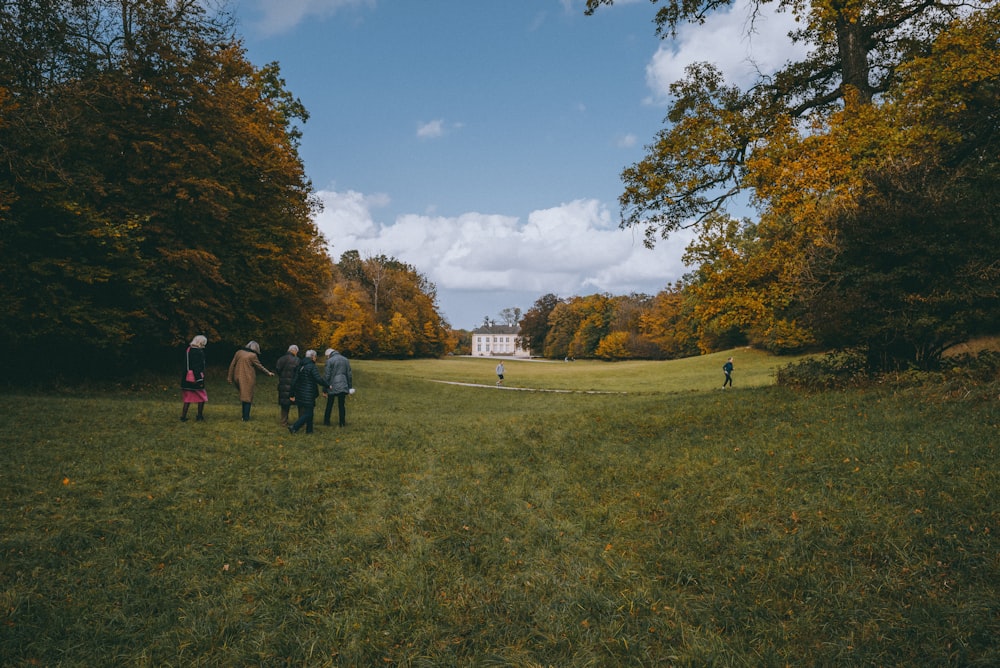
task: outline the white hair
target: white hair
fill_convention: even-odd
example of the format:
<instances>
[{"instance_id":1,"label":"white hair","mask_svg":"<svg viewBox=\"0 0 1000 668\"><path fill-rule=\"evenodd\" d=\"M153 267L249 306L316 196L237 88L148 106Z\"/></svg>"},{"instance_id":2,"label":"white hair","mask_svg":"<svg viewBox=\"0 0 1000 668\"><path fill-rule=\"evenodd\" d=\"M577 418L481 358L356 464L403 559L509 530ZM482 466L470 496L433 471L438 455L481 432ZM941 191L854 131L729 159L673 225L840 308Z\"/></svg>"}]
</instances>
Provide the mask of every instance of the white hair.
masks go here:
<instances>
[{"instance_id":1,"label":"white hair","mask_svg":"<svg viewBox=\"0 0 1000 668\"><path fill-rule=\"evenodd\" d=\"M204 348L207 344L207 338L203 335L196 335L191 341L189 345L194 348Z\"/></svg>"},{"instance_id":2,"label":"white hair","mask_svg":"<svg viewBox=\"0 0 1000 668\"><path fill-rule=\"evenodd\" d=\"M294 353L292 354L298 353L299 349L298 345L293 344L289 346L288 351L290 353Z\"/></svg>"},{"instance_id":3,"label":"white hair","mask_svg":"<svg viewBox=\"0 0 1000 668\"><path fill-rule=\"evenodd\" d=\"M315 359L317 354L315 350L306 350L305 356L311 359Z\"/></svg>"}]
</instances>

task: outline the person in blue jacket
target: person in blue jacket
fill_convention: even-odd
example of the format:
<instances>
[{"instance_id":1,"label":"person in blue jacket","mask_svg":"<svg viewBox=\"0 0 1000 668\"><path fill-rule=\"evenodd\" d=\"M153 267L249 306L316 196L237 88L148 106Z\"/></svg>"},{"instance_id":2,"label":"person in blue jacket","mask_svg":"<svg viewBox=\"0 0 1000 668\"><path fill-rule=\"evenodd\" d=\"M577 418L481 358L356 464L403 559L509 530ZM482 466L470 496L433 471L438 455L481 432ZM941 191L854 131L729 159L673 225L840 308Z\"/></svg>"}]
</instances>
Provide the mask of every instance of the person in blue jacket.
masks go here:
<instances>
[{"instance_id":1,"label":"person in blue jacket","mask_svg":"<svg viewBox=\"0 0 1000 668\"><path fill-rule=\"evenodd\" d=\"M724 363L723 370L725 375L725 379L722 387L725 389L728 387L732 387L732 372L734 368L733 362L733 358L729 357L725 364Z\"/></svg>"}]
</instances>

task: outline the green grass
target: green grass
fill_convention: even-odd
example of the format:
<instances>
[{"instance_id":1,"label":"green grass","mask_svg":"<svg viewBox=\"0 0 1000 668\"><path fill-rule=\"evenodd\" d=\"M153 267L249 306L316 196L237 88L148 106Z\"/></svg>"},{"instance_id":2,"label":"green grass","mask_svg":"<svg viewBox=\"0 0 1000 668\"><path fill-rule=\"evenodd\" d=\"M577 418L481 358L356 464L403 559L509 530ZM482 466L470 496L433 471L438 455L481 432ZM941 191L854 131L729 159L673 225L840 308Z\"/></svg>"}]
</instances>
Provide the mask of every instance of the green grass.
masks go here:
<instances>
[{"instance_id":1,"label":"green grass","mask_svg":"<svg viewBox=\"0 0 1000 668\"><path fill-rule=\"evenodd\" d=\"M634 394L698 391L721 388L723 378L722 366L729 355L735 358L734 383L739 387L759 387L773 384L776 368L799 358L790 357L778 359L765 353L748 348L669 362L635 361L610 363L591 360L583 360L571 362L542 360L505 359L505 387L623 393ZM371 368L415 379L432 378L448 382L494 385L496 381L495 369L498 359L454 357L441 360L426 360L370 362Z\"/></svg>"},{"instance_id":2,"label":"green grass","mask_svg":"<svg viewBox=\"0 0 1000 668\"><path fill-rule=\"evenodd\" d=\"M354 362L357 395L348 403L348 427L292 437L278 427L272 380L263 381L253 422L241 423L235 393L213 372L206 423L179 423L179 394L169 385L149 383L124 391L85 389L76 395L0 394L0 527L0 664L61 666L436 665L574 666L579 665L996 665L1000 660L1000 569L997 453L1000 419L996 394L953 400L926 388L800 395L768 385L774 359L737 350L736 390L720 392L722 356L666 363L507 362L508 384L524 387L625 392L621 394L515 392L428 382L432 379L493 385L493 360Z\"/></svg>"}]
</instances>

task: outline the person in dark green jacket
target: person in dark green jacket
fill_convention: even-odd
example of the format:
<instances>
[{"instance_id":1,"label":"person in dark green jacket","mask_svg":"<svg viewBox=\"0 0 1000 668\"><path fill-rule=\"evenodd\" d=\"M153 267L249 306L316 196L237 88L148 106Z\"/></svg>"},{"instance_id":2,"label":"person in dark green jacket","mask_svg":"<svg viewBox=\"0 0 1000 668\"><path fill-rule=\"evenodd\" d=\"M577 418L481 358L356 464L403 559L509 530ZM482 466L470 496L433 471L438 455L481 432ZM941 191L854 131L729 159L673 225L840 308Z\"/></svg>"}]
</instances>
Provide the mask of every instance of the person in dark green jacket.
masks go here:
<instances>
[{"instance_id":1,"label":"person in dark green jacket","mask_svg":"<svg viewBox=\"0 0 1000 668\"><path fill-rule=\"evenodd\" d=\"M288 427L290 433L295 434L305 425L307 435L313 432L313 420L315 405L320 392L317 386L322 386L325 391L329 391L315 363L317 352L313 350L307 350L304 358L297 369L295 378L292 385L290 399L291 403L298 407L299 416L295 423Z\"/></svg>"}]
</instances>

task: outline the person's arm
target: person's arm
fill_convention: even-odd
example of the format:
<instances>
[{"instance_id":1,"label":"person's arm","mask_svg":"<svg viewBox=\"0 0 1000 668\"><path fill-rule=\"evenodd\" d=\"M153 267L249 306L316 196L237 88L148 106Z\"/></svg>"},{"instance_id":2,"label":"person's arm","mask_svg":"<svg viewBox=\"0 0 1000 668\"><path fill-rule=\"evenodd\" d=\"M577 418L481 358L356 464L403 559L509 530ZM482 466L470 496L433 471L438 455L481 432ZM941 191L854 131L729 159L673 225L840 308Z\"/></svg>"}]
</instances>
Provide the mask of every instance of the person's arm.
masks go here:
<instances>
[{"instance_id":1,"label":"person's arm","mask_svg":"<svg viewBox=\"0 0 1000 668\"><path fill-rule=\"evenodd\" d=\"M263 365L255 355L252 362L256 368L257 368L269 376L274 376L274 373L270 371L265 367Z\"/></svg>"},{"instance_id":2,"label":"person's arm","mask_svg":"<svg viewBox=\"0 0 1000 668\"><path fill-rule=\"evenodd\" d=\"M232 384L234 380L234 374L236 363L237 363L238 353L233 358L229 367L227 379L228 383Z\"/></svg>"}]
</instances>

